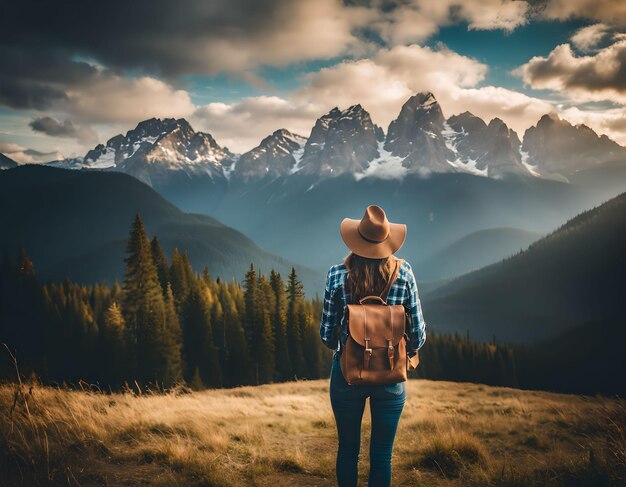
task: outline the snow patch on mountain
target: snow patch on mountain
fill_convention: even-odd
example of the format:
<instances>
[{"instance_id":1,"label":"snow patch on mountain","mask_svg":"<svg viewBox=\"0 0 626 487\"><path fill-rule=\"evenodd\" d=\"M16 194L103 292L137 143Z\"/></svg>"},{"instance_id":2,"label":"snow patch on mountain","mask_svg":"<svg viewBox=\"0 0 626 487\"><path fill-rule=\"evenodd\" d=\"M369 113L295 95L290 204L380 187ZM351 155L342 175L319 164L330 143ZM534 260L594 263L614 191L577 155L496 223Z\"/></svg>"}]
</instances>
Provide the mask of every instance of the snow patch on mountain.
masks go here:
<instances>
[{"instance_id":1,"label":"snow patch on mountain","mask_svg":"<svg viewBox=\"0 0 626 487\"><path fill-rule=\"evenodd\" d=\"M533 176L540 177L541 175L537 170L538 166L534 166L529 163L528 161L529 157L529 153L525 151L522 150L520 145L520 150L521 162L526 169L527 169L529 173L533 175Z\"/></svg>"},{"instance_id":2,"label":"snow patch on mountain","mask_svg":"<svg viewBox=\"0 0 626 487\"><path fill-rule=\"evenodd\" d=\"M481 169L477 167L477 159L467 158L464 160L459 156L458 147L457 149L458 140L468 135L463 126L461 131L457 132L446 122L443 123L443 129L441 133L444 138L445 145L449 150L453 152L456 157L453 161L448 158L447 162L456 169L480 176L488 177L488 167Z\"/></svg>"},{"instance_id":3,"label":"snow patch on mountain","mask_svg":"<svg viewBox=\"0 0 626 487\"><path fill-rule=\"evenodd\" d=\"M99 157L94 160L88 159L85 160L85 167L92 169L107 169L113 167L115 167L116 153L115 149L111 148L107 148L101 153Z\"/></svg>"},{"instance_id":4,"label":"snow patch on mountain","mask_svg":"<svg viewBox=\"0 0 626 487\"><path fill-rule=\"evenodd\" d=\"M303 168L300 166L300 162L301 162L304 154L305 148L305 146L306 138L304 143L302 143L301 147L293 152L292 155L294 158L295 162L294 166L290 169L289 174L293 174L297 172Z\"/></svg>"},{"instance_id":5,"label":"snow patch on mountain","mask_svg":"<svg viewBox=\"0 0 626 487\"><path fill-rule=\"evenodd\" d=\"M378 144L379 157L372 160L364 171L355 173L354 176L357 181L367 177L373 177L381 179L403 179L409 170L402 163L404 158L399 156L395 156L390 152L384 149L384 141L379 141Z\"/></svg>"}]
</instances>

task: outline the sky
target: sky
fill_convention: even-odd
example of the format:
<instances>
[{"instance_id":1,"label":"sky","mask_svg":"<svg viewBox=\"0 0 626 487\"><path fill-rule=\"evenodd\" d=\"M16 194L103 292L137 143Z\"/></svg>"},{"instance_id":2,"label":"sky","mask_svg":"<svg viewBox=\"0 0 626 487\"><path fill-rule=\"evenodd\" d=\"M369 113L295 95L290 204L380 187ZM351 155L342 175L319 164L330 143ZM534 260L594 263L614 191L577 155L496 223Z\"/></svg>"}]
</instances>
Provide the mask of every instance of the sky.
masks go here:
<instances>
[{"instance_id":1,"label":"sky","mask_svg":"<svg viewBox=\"0 0 626 487\"><path fill-rule=\"evenodd\" d=\"M385 131L404 103L415 92L432 91L447 117L468 110L486 121L498 116L521 136L544 114L553 112L575 124L582 123L626 146L626 2L615 0L186 0L83 1L43 2L36 0L6 0L0 7L0 151L22 164L84 155L89 149L151 117L186 117L195 129L210 132L219 144L239 153L252 149L267 135L283 127L307 137L316 119L336 106L342 109L359 102Z\"/></svg>"}]
</instances>

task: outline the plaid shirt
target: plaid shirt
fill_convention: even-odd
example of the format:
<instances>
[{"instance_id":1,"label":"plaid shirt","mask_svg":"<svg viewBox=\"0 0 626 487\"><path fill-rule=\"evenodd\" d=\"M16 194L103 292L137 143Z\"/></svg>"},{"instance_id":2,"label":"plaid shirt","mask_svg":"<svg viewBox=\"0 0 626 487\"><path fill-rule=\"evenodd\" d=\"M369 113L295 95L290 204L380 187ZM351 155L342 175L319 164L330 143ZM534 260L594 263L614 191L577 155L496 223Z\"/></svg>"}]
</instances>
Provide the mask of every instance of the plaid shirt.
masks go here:
<instances>
[{"instance_id":1,"label":"plaid shirt","mask_svg":"<svg viewBox=\"0 0 626 487\"><path fill-rule=\"evenodd\" d=\"M320 326L320 338L329 349L339 350L340 346L335 328L340 325L341 345L345 345L348 335L347 328L343 320L345 307L349 302L350 296L344 286L348 272L344 262L331 266L327 274L322 314ZM405 260L401 265L396 279L389 290L386 301L388 305L401 304L410 309L411 324L406 352L411 356L423 345L426 339L425 324L423 317L415 278L410 264Z\"/></svg>"}]
</instances>

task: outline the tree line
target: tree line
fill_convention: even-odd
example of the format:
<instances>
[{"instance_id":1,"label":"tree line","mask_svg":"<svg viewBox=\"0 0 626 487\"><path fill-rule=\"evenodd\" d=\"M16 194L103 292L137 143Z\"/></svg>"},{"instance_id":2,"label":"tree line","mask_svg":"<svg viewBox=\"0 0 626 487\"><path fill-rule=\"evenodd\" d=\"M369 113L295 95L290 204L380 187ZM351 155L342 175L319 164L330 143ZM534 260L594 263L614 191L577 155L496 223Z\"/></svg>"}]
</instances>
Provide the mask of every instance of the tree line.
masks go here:
<instances>
[{"instance_id":1,"label":"tree line","mask_svg":"<svg viewBox=\"0 0 626 487\"><path fill-rule=\"evenodd\" d=\"M22 372L36 375L46 383L75 382L81 380L116 389L135 382L160 388L168 388L183 381L198 389L205 387L223 387L301 379L317 379L327 374L330 353L319 340L318 326L322 302L305 299L303 287L293 266L286 281L273 269L268 278L251 265L242 284L212 278L206 266L200 275L193 271L187 254L175 248L169 261L156 235L150 240L138 214L127 238L124 283L83 285L67 279L57 283L39 283L34 266L23 249L15 264L6 255L0 270L0 341L15 350ZM5 378L14 373L4 359L0 372Z\"/></svg>"},{"instance_id":2,"label":"tree line","mask_svg":"<svg viewBox=\"0 0 626 487\"><path fill-rule=\"evenodd\" d=\"M115 390L135 384L165 389L184 382L195 389L249 385L300 379L328 378L332 351L323 346L319 336L322 303L318 296L308 300L293 266L286 280L273 269L267 277L250 265L242 283L212 278L206 266L200 274L193 271L188 254L175 248L169 260L155 235L150 240L138 214L129 233L125 263L125 275L122 283L84 285L69 280L43 283L36 276L35 267L23 249L14 263L6 254L0 267L0 343L5 343L16 356L23 374L36 376L45 383L73 383L84 381ZM476 342L465 336L435 333L429 324L426 343L420 351L420 366L410 375L417 378L473 382L514 387L560 389L561 379L548 372L555 367L554 354L548 355L531 346ZM15 372L6 354L0 362L0 378L15 379Z\"/></svg>"}]
</instances>

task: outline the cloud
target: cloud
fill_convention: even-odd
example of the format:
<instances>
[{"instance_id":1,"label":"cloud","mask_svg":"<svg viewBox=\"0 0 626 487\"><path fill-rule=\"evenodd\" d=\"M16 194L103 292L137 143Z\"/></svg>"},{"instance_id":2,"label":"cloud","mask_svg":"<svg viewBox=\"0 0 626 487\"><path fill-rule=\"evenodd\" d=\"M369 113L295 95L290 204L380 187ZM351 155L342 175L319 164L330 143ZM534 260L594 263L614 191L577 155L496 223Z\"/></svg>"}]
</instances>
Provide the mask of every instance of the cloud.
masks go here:
<instances>
[{"instance_id":1,"label":"cloud","mask_svg":"<svg viewBox=\"0 0 626 487\"><path fill-rule=\"evenodd\" d=\"M586 51L592 51L607 34L609 29L609 25L602 23L598 23L579 29L571 38L572 43L581 50Z\"/></svg>"},{"instance_id":2,"label":"cloud","mask_svg":"<svg viewBox=\"0 0 626 487\"><path fill-rule=\"evenodd\" d=\"M28 125L35 131L43 133L50 136L59 137L73 138L85 144L92 144L98 141L98 137L94 130L87 126L76 126L69 120L61 122L51 117L47 116L33 119Z\"/></svg>"},{"instance_id":3,"label":"cloud","mask_svg":"<svg viewBox=\"0 0 626 487\"><path fill-rule=\"evenodd\" d=\"M597 101L606 100L626 103L626 38L618 38L617 41L592 55L576 57L569 44L562 44L553 49L547 57L535 56L526 63L511 72L521 77L526 84L536 89L544 89L565 92L575 100L580 101Z\"/></svg>"},{"instance_id":4,"label":"cloud","mask_svg":"<svg viewBox=\"0 0 626 487\"><path fill-rule=\"evenodd\" d=\"M487 66L472 58L458 54L442 46L438 49L413 45L382 49L370 59L342 62L307 75L304 86L284 97L251 97L235 103L213 103L198 109L194 115L194 125L215 134L217 140L240 152L251 149L264 137L280 127L308 136L315 120L335 106L343 108L359 103L370 113L374 122L386 130L389 124L398 114L403 103L412 95L420 91L432 91L440 103L446 117L469 110L488 121L495 116L502 118L509 126L519 132L532 125L545 113L554 109L551 103L515 91L493 86L478 87L487 72Z\"/></svg>"},{"instance_id":5,"label":"cloud","mask_svg":"<svg viewBox=\"0 0 626 487\"><path fill-rule=\"evenodd\" d=\"M603 21L622 24L626 24L626 3L619 0L548 0L542 4L541 16L548 19L559 20L565 20L574 17Z\"/></svg>"},{"instance_id":6,"label":"cloud","mask_svg":"<svg viewBox=\"0 0 626 487\"><path fill-rule=\"evenodd\" d=\"M132 78L128 78L106 73L95 78L88 84L77 89L68 90L67 99L54 105L56 109L69 114L75 118L90 123L132 123L152 117L184 117L192 114L195 108L187 91L175 89L164 81L147 76Z\"/></svg>"},{"instance_id":7,"label":"cloud","mask_svg":"<svg viewBox=\"0 0 626 487\"><path fill-rule=\"evenodd\" d=\"M414 45L410 46L397 46L390 49L381 49L373 58L356 61L346 61L311 74L307 78L308 84L294 93L293 98L300 103L304 102L315 103L326 108L331 108L336 105L344 107L360 103L372 114L374 121L385 128L397 114L402 104L415 92L429 90L438 93L438 98L443 97L447 91L462 87L474 86L484 79L487 72L487 66L472 58L461 55L442 46L437 49Z\"/></svg>"},{"instance_id":8,"label":"cloud","mask_svg":"<svg viewBox=\"0 0 626 487\"><path fill-rule=\"evenodd\" d=\"M17 144L0 141L0 152L6 155L15 161L21 164L32 163L42 163L63 158L63 155L59 151L46 152L42 152L32 149L28 149Z\"/></svg>"},{"instance_id":9,"label":"cloud","mask_svg":"<svg viewBox=\"0 0 626 487\"><path fill-rule=\"evenodd\" d=\"M323 69L309 77L310 84L294 93L294 99L317 100L318 104L327 107L335 103L343 107L360 102L372 115L373 121L386 129L389 123L398 115L401 105L413 94L420 91L432 91L439 102L446 117L468 110L488 121L495 116L500 117L513 129L520 131L533 124L540 116L553 108L550 103L506 88L490 86L478 87L487 74L487 66L476 60L445 48L435 49L414 45L397 47L387 50L383 50L371 59L355 62L344 62L332 67Z\"/></svg>"},{"instance_id":10,"label":"cloud","mask_svg":"<svg viewBox=\"0 0 626 487\"><path fill-rule=\"evenodd\" d=\"M62 49L72 55L91 57L107 67L125 70L139 70L143 74L173 77L190 74L212 74L223 71L247 71L253 66L265 65L282 66L292 62L330 58L347 53L361 41L354 32L373 20L374 10L366 7L345 4L338 0L186 0L179 2L164 0L135 0L131 3L118 0L106 2L62 2L55 5L35 0L23 0L3 5L3 16L11 21L4 23L0 43L5 44L48 47L52 50Z\"/></svg>"},{"instance_id":11,"label":"cloud","mask_svg":"<svg viewBox=\"0 0 626 487\"><path fill-rule=\"evenodd\" d=\"M221 145L228 147L232 150L243 152L254 147L265 137L279 128L287 128L291 131L305 136L309 134L312 124L320 114L320 106L314 103L294 103L290 100L274 96L247 97L238 102L230 104L222 103L211 103L198 108L190 119L194 128L209 131Z\"/></svg>"},{"instance_id":12,"label":"cloud","mask_svg":"<svg viewBox=\"0 0 626 487\"><path fill-rule=\"evenodd\" d=\"M521 1L497 0L442 0L435 2L427 0L403 0L374 2L377 7L376 19L368 26L374 31L390 46L424 41L438 32L441 27L452 25L463 21L467 23L469 30L500 30L511 31L528 22L526 14L528 7L527 2Z\"/></svg>"}]
</instances>

